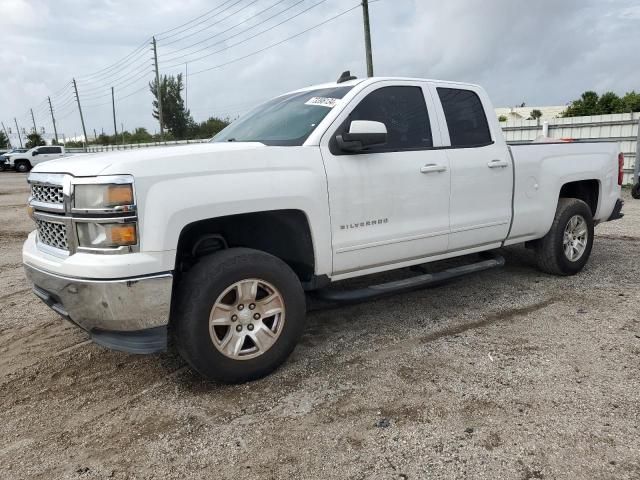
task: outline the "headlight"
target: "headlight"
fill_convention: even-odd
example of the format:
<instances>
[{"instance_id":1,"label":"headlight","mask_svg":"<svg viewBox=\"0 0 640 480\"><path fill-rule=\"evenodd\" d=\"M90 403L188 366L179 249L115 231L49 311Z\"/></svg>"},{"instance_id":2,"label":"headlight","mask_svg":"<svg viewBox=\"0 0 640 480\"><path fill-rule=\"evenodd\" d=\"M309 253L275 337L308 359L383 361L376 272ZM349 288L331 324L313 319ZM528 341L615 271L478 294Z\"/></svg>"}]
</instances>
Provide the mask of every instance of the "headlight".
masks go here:
<instances>
[{"instance_id":1,"label":"headlight","mask_svg":"<svg viewBox=\"0 0 640 480\"><path fill-rule=\"evenodd\" d=\"M83 223L76 223L79 247L90 248L110 248L137 245L137 232L136 223Z\"/></svg>"},{"instance_id":2,"label":"headlight","mask_svg":"<svg viewBox=\"0 0 640 480\"><path fill-rule=\"evenodd\" d=\"M133 192L133 188L131 184L76 184L74 191L74 207L77 209L108 209L118 207L126 207L134 204Z\"/></svg>"}]
</instances>

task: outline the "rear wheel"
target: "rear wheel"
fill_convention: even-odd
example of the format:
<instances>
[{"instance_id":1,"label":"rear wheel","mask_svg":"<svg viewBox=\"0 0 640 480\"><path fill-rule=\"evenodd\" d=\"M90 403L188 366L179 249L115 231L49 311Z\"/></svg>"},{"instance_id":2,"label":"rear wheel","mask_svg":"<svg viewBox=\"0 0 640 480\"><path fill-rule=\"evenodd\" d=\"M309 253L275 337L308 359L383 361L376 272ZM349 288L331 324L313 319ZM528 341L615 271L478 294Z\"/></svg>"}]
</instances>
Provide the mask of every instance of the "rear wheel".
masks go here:
<instances>
[{"instance_id":1,"label":"rear wheel","mask_svg":"<svg viewBox=\"0 0 640 480\"><path fill-rule=\"evenodd\" d=\"M640 182L637 182L632 188L631 194L634 199L640 199Z\"/></svg>"},{"instance_id":2,"label":"rear wheel","mask_svg":"<svg viewBox=\"0 0 640 480\"><path fill-rule=\"evenodd\" d=\"M24 173L28 172L31 168L31 166L28 161L22 160L24 161L18 161L15 163L15 167L16 171L23 173Z\"/></svg>"},{"instance_id":3,"label":"rear wheel","mask_svg":"<svg viewBox=\"0 0 640 480\"><path fill-rule=\"evenodd\" d=\"M306 311L304 294L298 278L288 265L276 257L259 251L241 248L235 248L221 251L204 258L190 270L180 286L177 302L175 324L176 344L179 352L192 367L204 377L228 383L239 383L260 378L268 374L282 364L293 350L304 329Z\"/></svg>"},{"instance_id":4,"label":"rear wheel","mask_svg":"<svg viewBox=\"0 0 640 480\"><path fill-rule=\"evenodd\" d=\"M545 272L557 275L573 275L582 270L589 258L593 244L594 226L591 211L588 205L581 200L570 198L560 198L552 226L545 237L539 240L536 246L536 257L539 268Z\"/></svg>"}]
</instances>

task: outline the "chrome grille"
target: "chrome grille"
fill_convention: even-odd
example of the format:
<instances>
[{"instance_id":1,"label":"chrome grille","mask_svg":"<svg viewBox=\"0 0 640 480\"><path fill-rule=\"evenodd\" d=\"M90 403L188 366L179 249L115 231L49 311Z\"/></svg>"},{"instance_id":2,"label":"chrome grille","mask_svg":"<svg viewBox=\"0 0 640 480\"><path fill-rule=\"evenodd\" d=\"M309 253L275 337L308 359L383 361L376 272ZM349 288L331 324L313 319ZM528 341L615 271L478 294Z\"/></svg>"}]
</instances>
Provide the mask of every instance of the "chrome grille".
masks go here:
<instances>
[{"instance_id":1,"label":"chrome grille","mask_svg":"<svg viewBox=\"0 0 640 480\"><path fill-rule=\"evenodd\" d=\"M58 204L62 204L64 199L62 186L57 186L38 184L35 183L31 185L31 195L33 199L40 202Z\"/></svg>"},{"instance_id":2,"label":"chrome grille","mask_svg":"<svg viewBox=\"0 0 640 480\"><path fill-rule=\"evenodd\" d=\"M39 239L41 243L63 250L68 250L67 233L67 228L65 224L55 223L42 220L36 219L37 230Z\"/></svg>"}]
</instances>

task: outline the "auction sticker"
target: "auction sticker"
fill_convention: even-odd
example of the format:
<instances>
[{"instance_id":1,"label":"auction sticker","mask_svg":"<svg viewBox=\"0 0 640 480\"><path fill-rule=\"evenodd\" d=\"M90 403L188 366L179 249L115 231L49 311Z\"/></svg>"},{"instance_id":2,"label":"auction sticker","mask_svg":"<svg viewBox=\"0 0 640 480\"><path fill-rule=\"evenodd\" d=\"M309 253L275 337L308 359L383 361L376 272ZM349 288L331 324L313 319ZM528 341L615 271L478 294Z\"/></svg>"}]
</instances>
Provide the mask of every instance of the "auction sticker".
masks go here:
<instances>
[{"instance_id":1,"label":"auction sticker","mask_svg":"<svg viewBox=\"0 0 640 480\"><path fill-rule=\"evenodd\" d=\"M304 104L309 105L313 105L324 106L329 108L333 108L340 100L336 98L326 97L312 97Z\"/></svg>"}]
</instances>

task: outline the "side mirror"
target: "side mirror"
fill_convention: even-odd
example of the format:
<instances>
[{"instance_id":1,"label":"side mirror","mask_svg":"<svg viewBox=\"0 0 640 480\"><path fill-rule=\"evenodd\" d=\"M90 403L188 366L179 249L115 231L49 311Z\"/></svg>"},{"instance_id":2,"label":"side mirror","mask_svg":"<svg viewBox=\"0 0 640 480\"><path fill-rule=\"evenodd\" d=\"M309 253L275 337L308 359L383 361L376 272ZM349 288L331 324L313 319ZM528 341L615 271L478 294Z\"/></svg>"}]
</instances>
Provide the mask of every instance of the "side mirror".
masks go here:
<instances>
[{"instance_id":1,"label":"side mirror","mask_svg":"<svg viewBox=\"0 0 640 480\"><path fill-rule=\"evenodd\" d=\"M385 124L377 121L357 120L353 120L350 125L349 132L341 134L336 136L336 140L341 150L348 152L360 152L365 151L368 147L383 145L387 143L387 130Z\"/></svg>"},{"instance_id":2,"label":"side mirror","mask_svg":"<svg viewBox=\"0 0 640 480\"><path fill-rule=\"evenodd\" d=\"M39 151L38 150L34 150L32 153L32 157L33 156L39 155Z\"/></svg>"}]
</instances>

